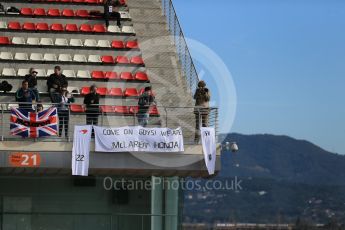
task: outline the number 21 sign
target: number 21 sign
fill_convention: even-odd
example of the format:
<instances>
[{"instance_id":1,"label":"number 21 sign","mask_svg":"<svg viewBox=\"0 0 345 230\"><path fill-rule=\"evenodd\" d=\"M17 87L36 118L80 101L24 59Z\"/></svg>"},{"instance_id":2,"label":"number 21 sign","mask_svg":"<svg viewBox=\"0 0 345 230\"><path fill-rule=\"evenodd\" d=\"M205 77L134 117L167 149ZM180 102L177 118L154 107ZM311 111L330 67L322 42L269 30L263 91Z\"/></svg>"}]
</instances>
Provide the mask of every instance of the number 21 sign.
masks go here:
<instances>
[{"instance_id":1,"label":"number 21 sign","mask_svg":"<svg viewBox=\"0 0 345 230\"><path fill-rule=\"evenodd\" d=\"M41 163L41 157L39 153L34 153L18 152L14 152L9 155L9 164L13 167L39 167Z\"/></svg>"}]
</instances>

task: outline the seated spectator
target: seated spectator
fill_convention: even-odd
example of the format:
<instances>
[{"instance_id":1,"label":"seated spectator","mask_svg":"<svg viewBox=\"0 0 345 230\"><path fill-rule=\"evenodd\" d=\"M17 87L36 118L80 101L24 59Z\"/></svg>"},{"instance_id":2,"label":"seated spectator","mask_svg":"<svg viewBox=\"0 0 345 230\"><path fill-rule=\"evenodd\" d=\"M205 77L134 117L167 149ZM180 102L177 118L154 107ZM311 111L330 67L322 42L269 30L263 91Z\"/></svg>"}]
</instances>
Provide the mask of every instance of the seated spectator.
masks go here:
<instances>
[{"instance_id":1,"label":"seated spectator","mask_svg":"<svg viewBox=\"0 0 345 230\"><path fill-rule=\"evenodd\" d=\"M90 88L90 93L84 96L84 103L86 106L86 124L89 125L96 125L98 124L99 106L99 95L97 92L97 87L94 85L93 84ZM92 132L92 136L94 136L93 130Z\"/></svg>"},{"instance_id":2,"label":"seated spectator","mask_svg":"<svg viewBox=\"0 0 345 230\"><path fill-rule=\"evenodd\" d=\"M50 95L51 100L53 103L54 97L55 95L61 93L58 91L62 88L67 88L68 86L68 82L66 76L62 74L61 67L59 66L55 66L54 71L54 73L49 76L47 82L48 91Z\"/></svg>"},{"instance_id":3,"label":"seated spectator","mask_svg":"<svg viewBox=\"0 0 345 230\"><path fill-rule=\"evenodd\" d=\"M21 102L23 103L19 103L19 108L22 109L32 110L32 103L36 101L35 95L31 89L29 89L28 82L29 81L24 80L22 83L22 87L16 91L15 98L17 102Z\"/></svg>"},{"instance_id":4,"label":"seated spectator","mask_svg":"<svg viewBox=\"0 0 345 230\"><path fill-rule=\"evenodd\" d=\"M25 75L25 80L28 81L29 89L31 89L35 94L36 100L38 101L40 100L39 93L36 87L37 85L37 77L36 77L38 72L33 68L30 68L29 73L30 74Z\"/></svg>"},{"instance_id":5,"label":"seated spectator","mask_svg":"<svg viewBox=\"0 0 345 230\"><path fill-rule=\"evenodd\" d=\"M61 138L64 128L65 133L65 137L68 138L68 134L69 116L69 104L74 102L75 100L72 95L67 90L67 88L61 88L61 90L59 90L59 94L57 94L55 95L53 103L57 103L57 108L59 120L59 135Z\"/></svg>"},{"instance_id":6,"label":"seated spectator","mask_svg":"<svg viewBox=\"0 0 345 230\"><path fill-rule=\"evenodd\" d=\"M152 92L152 91L151 87L145 87L145 90L143 94L141 95L140 96L138 102L139 110L137 115L138 117L138 122L140 126L146 127L148 123L149 115L149 109L152 104L155 103L155 98Z\"/></svg>"},{"instance_id":7,"label":"seated spectator","mask_svg":"<svg viewBox=\"0 0 345 230\"><path fill-rule=\"evenodd\" d=\"M109 19L111 18L115 18L117 21L117 26L120 27L121 27L121 16L119 12L119 6L121 6L120 2L118 0L114 1L110 0L105 0L104 3L104 18L107 29L109 25Z\"/></svg>"}]
</instances>

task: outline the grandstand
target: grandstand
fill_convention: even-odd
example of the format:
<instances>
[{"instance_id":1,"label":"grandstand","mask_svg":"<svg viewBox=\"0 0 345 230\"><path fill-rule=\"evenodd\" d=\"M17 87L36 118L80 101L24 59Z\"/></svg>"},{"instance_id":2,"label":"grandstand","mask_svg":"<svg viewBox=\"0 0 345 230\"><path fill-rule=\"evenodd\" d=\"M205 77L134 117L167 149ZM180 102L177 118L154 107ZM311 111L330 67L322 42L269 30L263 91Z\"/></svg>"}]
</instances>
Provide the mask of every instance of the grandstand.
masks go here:
<instances>
[{"instance_id":1,"label":"grandstand","mask_svg":"<svg viewBox=\"0 0 345 230\"><path fill-rule=\"evenodd\" d=\"M194 143L195 121L193 95L198 79L197 74L171 1L167 0L134 0L120 1L121 29L112 19L109 28L105 27L103 18L93 12L103 12L103 0L0 0L1 5L18 8L19 12L0 12L0 69L1 81L6 81L13 85L11 92L0 92L1 115L0 142L0 229L157 229L176 230L180 227L181 204L180 189L165 187L167 183L181 183L180 179L188 176L199 177L208 176L204 161L201 144ZM99 125L111 127L132 126L137 125L138 99L146 86L152 86L158 104L150 108L149 127L157 127L182 128L184 137L185 149L184 153L131 153L125 152L113 154L94 152L94 143L91 147L89 178L71 177L71 155L74 125L85 124L86 115L83 99L92 84L96 84L100 97ZM55 137L30 139L10 135L10 108L19 106L15 101L15 91L19 88L24 77L33 66L37 71L38 83L37 88L40 93L42 103L45 108L52 106L47 89L46 80L57 64L61 67L68 80L68 89L77 100L69 107L70 116L68 137ZM105 189L103 183L108 175L113 181L125 179L126 186L131 180L138 181L151 182L152 189ZM10 158L17 153L38 156L40 160L37 164L27 166L11 164ZM217 128L217 108L211 108L210 117L210 125ZM216 170L219 171L219 148L218 150Z\"/></svg>"}]
</instances>

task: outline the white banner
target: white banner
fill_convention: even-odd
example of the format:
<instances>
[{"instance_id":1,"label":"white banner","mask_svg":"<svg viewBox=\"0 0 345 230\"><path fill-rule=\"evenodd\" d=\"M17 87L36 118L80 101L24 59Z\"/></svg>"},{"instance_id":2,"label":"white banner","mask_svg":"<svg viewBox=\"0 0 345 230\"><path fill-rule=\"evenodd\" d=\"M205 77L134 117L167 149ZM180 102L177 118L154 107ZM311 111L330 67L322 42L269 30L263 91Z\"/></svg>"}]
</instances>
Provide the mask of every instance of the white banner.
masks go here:
<instances>
[{"instance_id":1,"label":"white banner","mask_svg":"<svg viewBox=\"0 0 345 230\"><path fill-rule=\"evenodd\" d=\"M87 125L83 126L75 126L74 132L74 136L72 154L72 175L88 176L89 162L90 143L91 139L92 126L90 125Z\"/></svg>"},{"instance_id":2,"label":"white banner","mask_svg":"<svg viewBox=\"0 0 345 230\"><path fill-rule=\"evenodd\" d=\"M215 130L214 128L206 127L202 127L200 128L201 134L201 138L204 156L205 162L209 175L215 174L214 173L215 169L216 155L216 145L215 134Z\"/></svg>"},{"instance_id":3,"label":"white banner","mask_svg":"<svg viewBox=\"0 0 345 230\"><path fill-rule=\"evenodd\" d=\"M116 128L102 127L94 126L95 134L95 150L101 152L171 152L183 152L184 150L183 137L181 128L174 129L164 128L144 128L140 126L130 127L122 127Z\"/></svg>"}]
</instances>

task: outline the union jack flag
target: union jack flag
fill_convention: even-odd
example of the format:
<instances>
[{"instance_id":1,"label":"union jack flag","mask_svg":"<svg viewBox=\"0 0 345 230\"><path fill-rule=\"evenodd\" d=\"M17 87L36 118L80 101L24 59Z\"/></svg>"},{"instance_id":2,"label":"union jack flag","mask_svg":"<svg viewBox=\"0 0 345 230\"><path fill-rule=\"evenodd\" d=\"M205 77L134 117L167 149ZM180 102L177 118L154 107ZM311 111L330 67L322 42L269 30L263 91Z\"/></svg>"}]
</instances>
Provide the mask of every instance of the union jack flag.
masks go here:
<instances>
[{"instance_id":1,"label":"union jack flag","mask_svg":"<svg viewBox=\"0 0 345 230\"><path fill-rule=\"evenodd\" d=\"M28 137L33 138L49 136L57 136L57 121L58 123L57 109L52 107L48 109L38 113L31 111L23 109L11 108L10 129L11 135L18 135L24 137Z\"/></svg>"}]
</instances>

